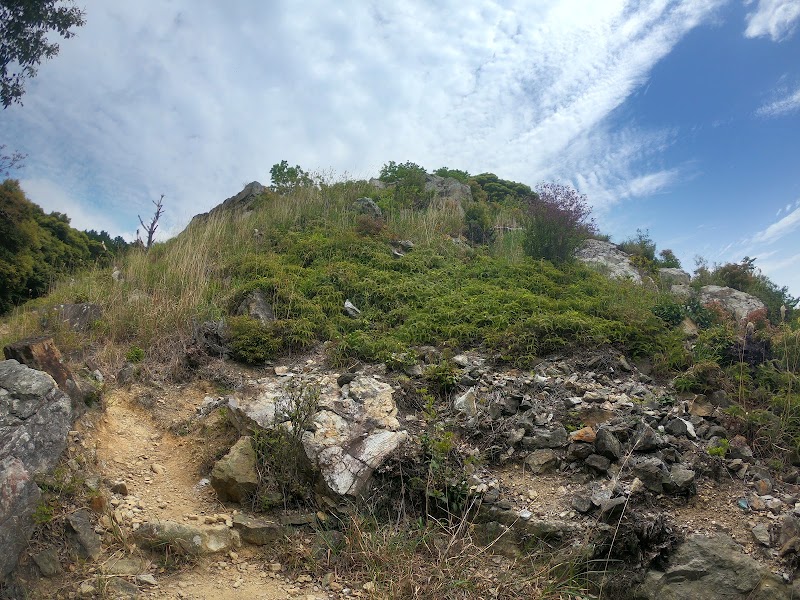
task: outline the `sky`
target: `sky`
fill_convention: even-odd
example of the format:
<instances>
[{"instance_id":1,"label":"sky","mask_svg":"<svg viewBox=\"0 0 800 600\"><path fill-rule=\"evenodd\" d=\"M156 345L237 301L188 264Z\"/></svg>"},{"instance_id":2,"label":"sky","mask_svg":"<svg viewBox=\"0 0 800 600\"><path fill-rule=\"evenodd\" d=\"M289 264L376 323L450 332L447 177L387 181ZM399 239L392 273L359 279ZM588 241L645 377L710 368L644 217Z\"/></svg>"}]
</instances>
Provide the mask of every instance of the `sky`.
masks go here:
<instances>
[{"instance_id":1,"label":"sky","mask_svg":"<svg viewBox=\"0 0 800 600\"><path fill-rule=\"evenodd\" d=\"M77 228L102 230L132 239L140 216L147 222L161 193L166 211L157 240L178 233L195 214L209 210L253 180L268 184L270 166L283 160L334 177L370 178L388 161L414 161L431 171L443 165L535 185L546 180L569 184L587 195L600 228L618 242L646 229L661 249L672 248L689 272L698 254L713 264L751 258L773 281L800 296L800 0L602 0L473 1L469 0L341 1L181 0L77 1L86 11L86 23L27 84L22 104L0 111L0 144L28 155L23 168L13 173L30 199L49 211L66 212Z\"/></svg>"}]
</instances>

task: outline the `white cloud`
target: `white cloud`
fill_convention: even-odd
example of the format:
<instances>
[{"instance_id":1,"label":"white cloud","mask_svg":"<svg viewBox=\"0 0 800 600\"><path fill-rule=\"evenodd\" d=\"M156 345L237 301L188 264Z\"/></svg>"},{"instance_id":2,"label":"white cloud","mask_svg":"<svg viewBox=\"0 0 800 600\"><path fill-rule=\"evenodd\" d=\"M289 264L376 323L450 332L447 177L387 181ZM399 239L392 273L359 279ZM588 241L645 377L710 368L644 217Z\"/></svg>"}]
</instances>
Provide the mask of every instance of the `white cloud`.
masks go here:
<instances>
[{"instance_id":1,"label":"white cloud","mask_svg":"<svg viewBox=\"0 0 800 600\"><path fill-rule=\"evenodd\" d=\"M751 241L754 243L766 243L770 244L779 240L800 227L800 208L797 208L765 229L755 234Z\"/></svg>"},{"instance_id":2,"label":"white cloud","mask_svg":"<svg viewBox=\"0 0 800 600\"><path fill-rule=\"evenodd\" d=\"M789 38L795 31L800 14L800 3L796 0L758 0L758 4L755 10L746 15L747 26L744 35L749 38L768 36L774 41L781 41Z\"/></svg>"},{"instance_id":3,"label":"white cloud","mask_svg":"<svg viewBox=\"0 0 800 600\"><path fill-rule=\"evenodd\" d=\"M800 110L800 87L797 90L779 99L764 105L759 108L756 112L759 116L768 117L775 117L782 116Z\"/></svg>"},{"instance_id":4,"label":"white cloud","mask_svg":"<svg viewBox=\"0 0 800 600\"><path fill-rule=\"evenodd\" d=\"M0 125L0 138L16 140L29 155L26 179L52 181L83 206L103 206L121 232L135 229L137 213L148 214L151 200L165 193L164 232L179 230L194 214L208 210L255 178L268 183L270 166L282 159L313 169L335 169L369 177L387 160L412 160L430 168L446 165L474 171L491 170L502 176L534 184L545 178L578 182L597 205L609 205L622 199L655 193L674 182L682 171L658 163L658 149L669 145L672 133L629 130L612 134L608 119L647 79L650 71L688 31L711 18L724 0L660 1L632 5L622 0L602 2L560 1L363 3L308 0L300 11L290 2L197 3L187 0L116 3L86 0L87 22L29 84L24 107L8 108Z\"/></svg>"}]
</instances>

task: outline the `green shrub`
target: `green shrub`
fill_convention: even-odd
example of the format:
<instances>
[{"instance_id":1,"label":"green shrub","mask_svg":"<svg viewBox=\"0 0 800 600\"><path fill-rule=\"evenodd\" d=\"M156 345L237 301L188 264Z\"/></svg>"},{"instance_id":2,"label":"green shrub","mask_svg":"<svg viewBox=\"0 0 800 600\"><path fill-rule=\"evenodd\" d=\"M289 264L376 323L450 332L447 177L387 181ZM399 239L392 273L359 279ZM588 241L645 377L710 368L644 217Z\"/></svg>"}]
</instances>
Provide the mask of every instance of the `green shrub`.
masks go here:
<instances>
[{"instance_id":1,"label":"green shrub","mask_svg":"<svg viewBox=\"0 0 800 600\"><path fill-rule=\"evenodd\" d=\"M536 189L538 195L529 199L523 246L528 256L549 260L555 264L573 261L575 252L582 241L594 232L596 228L590 216L591 210L585 195L580 194L571 187L547 182Z\"/></svg>"},{"instance_id":2,"label":"green shrub","mask_svg":"<svg viewBox=\"0 0 800 600\"><path fill-rule=\"evenodd\" d=\"M673 296L665 296L652 308L652 312L663 321L673 327L675 327L681 323L685 314L685 310L682 304L677 301Z\"/></svg>"},{"instance_id":3,"label":"green shrub","mask_svg":"<svg viewBox=\"0 0 800 600\"><path fill-rule=\"evenodd\" d=\"M656 245L651 238L648 230L637 229L636 234L622 242L618 245L621 250L631 255L640 256L646 259L649 263L653 263L656 259L655 257Z\"/></svg>"},{"instance_id":4,"label":"green shrub","mask_svg":"<svg viewBox=\"0 0 800 600\"><path fill-rule=\"evenodd\" d=\"M145 355L144 350L135 345L130 347L125 357L127 361L135 364L140 362L144 359Z\"/></svg>"}]
</instances>

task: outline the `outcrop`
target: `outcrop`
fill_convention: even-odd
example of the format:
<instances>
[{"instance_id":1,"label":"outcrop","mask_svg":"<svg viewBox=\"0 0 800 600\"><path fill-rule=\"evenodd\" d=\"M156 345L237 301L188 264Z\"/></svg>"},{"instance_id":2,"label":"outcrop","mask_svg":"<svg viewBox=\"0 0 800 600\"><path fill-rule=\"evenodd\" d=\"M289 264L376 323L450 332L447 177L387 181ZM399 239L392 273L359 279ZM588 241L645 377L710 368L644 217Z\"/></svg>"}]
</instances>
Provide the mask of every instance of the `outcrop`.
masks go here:
<instances>
[{"instance_id":1,"label":"outcrop","mask_svg":"<svg viewBox=\"0 0 800 600\"><path fill-rule=\"evenodd\" d=\"M0 581L15 567L20 552L26 547L34 526L32 515L41 497L36 478L47 473L55 467L65 447L73 413L70 398L58 388L53 378L45 373L31 369L15 360L0 361Z\"/></svg>"}]
</instances>

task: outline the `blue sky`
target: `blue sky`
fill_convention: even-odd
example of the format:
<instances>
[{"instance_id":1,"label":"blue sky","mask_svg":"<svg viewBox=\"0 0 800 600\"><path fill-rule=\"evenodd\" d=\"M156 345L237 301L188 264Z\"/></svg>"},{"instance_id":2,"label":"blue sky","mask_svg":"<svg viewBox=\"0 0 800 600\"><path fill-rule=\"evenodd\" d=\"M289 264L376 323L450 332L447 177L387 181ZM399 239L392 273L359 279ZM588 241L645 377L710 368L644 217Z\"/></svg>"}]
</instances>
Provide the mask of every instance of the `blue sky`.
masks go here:
<instances>
[{"instance_id":1,"label":"blue sky","mask_svg":"<svg viewBox=\"0 0 800 600\"><path fill-rule=\"evenodd\" d=\"M800 292L800 0L654 0L643 2L576 0L473 2L467 0L387 2L307 0L299 11L295 2L156 0L122 3L85 0L87 23L28 84L24 102L0 112L0 143L29 154L24 168L16 173L29 197L47 210L67 212L75 225L132 237L139 214L150 215L153 200L165 193L166 212L160 238L179 232L195 213L207 211L253 179L268 183L270 166L283 159L315 171L370 178L389 160L412 160L430 169L445 166L495 174L533 185L546 179L570 183L588 195L601 228L619 242L640 228L648 229L660 248L673 248L689 271L698 253L712 262L738 261L747 254L777 283Z\"/></svg>"}]
</instances>

